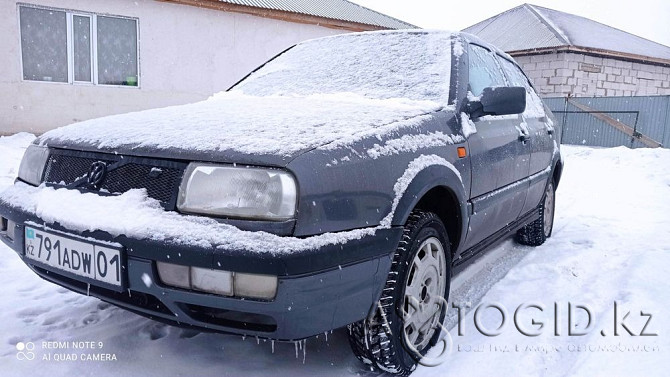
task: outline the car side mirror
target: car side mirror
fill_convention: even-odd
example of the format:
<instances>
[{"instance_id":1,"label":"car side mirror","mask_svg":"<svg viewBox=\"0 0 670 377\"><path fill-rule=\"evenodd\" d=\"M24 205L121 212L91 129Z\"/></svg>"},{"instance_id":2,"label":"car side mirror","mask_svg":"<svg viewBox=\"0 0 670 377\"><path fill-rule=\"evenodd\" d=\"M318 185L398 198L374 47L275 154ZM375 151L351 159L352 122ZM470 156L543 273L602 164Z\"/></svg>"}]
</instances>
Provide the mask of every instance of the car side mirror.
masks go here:
<instances>
[{"instance_id":1,"label":"car side mirror","mask_svg":"<svg viewBox=\"0 0 670 377\"><path fill-rule=\"evenodd\" d=\"M487 115L502 115L519 114L524 112L526 107L526 90L522 87L488 87L483 89L482 93L478 100L470 100L467 104L467 110L472 119Z\"/></svg>"}]
</instances>

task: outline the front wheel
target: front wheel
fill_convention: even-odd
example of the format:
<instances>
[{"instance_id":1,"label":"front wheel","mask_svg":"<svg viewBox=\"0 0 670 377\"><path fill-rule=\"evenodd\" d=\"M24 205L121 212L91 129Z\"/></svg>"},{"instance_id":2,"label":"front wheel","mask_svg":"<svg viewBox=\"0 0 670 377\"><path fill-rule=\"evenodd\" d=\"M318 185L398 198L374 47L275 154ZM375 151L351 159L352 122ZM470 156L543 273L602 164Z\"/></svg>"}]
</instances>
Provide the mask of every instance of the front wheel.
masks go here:
<instances>
[{"instance_id":1,"label":"front wheel","mask_svg":"<svg viewBox=\"0 0 670 377\"><path fill-rule=\"evenodd\" d=\"M403 236L394 255L391 270L374 314L371 318L349 325L350 334L349 339L353 351L360 360L383 371L399 375L409 375L415 368L417 363L438 340L446 312L451 273L451 255L446 228L435 213L414 210L405 225Z\"/></svg>"},{"instance_id":2,"label":"front wheel","mask_svg":"<svg viewBox=\"0 0 670 377\"><path fill-rule=\"evenodd\" d=\"M520 229L517 233L517 241L523 245L536 246L542 245L552 234L555 208L555 188L553 182L550 181L547 187L542 201L540 205L540 218Z\"/></svg>"}]
</instances>

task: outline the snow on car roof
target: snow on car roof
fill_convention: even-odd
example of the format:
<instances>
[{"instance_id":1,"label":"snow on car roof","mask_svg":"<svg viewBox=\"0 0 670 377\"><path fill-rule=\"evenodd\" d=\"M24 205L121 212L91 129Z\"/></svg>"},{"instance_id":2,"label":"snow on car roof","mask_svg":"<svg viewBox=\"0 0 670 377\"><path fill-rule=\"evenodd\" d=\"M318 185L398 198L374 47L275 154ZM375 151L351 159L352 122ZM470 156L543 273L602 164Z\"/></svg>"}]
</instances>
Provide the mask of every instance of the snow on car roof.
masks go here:
<instances>
[{"instance_id":1,"label":"snow on car roof","mask_svg":"<svg viewBox=\"0 0 670 377\"><path fill-rule=\"evenodd\" d=\"M248 154L289 156L346 138L350 142L369 136L371 132L384 133L419 124L421 116L447 107L451 61L451 32L402 31L398 32L372 32L330 37L305 42L272 61L231 91L219 93L204 101L192 104L143 111L85 121L48 132L40 138L40 144L67 143L70 148L80 144L104 149L135 148L177 149L203 151L234 151Z\"/></svg>"}]
</instances>

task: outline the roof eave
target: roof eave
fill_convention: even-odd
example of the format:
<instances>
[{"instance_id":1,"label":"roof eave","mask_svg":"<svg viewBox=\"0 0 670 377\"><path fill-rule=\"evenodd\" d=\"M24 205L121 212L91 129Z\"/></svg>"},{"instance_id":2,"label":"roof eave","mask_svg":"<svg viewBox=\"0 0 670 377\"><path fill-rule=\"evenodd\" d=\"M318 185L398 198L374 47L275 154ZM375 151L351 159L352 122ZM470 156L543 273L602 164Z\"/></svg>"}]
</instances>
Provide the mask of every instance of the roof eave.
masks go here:
<instances>
[{"instance_id":1,"label":"roof eave","mask_svg":"<svg viewBox=\"0 0 670 377\"><path fill-rule=\"evenodd\" d=\"M594 56L619 59L633 62L657 65L670 67L670 59L659 58L635 54L595 48L566 45L564 46L560 46L528 49L522 50L507 51L507 53L513 57L518 56L522 56L539 55L552 53L567 52L580 53Z\"/></svg>"},{"instance_id":2,"label":"roof eave","mask_svg":"<svg viewBox=\"0 0 670 377\"><path fill-rule=\"evenodd\" d=\"M157 1L194 6L202 8L213 9L228 12L247 14L262 17L297 23L318 25L329 28L358 32L363 31L388 30L393 30L393 28L375 25L335 19L293 12L255 7L228 3L215 0L155 0Z\"/></svg>"}]
</instances>

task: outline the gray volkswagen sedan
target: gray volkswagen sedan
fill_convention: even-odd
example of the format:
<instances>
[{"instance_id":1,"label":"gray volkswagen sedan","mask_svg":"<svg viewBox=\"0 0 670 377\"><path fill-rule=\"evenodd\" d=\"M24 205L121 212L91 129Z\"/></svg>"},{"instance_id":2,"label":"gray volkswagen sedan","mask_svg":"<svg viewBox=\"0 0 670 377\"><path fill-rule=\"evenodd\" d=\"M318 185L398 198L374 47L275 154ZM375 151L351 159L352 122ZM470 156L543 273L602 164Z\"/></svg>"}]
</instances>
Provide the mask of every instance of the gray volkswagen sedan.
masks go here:
<instances>
[{"instance_id":1,"label":"gray volkswagen sedan","mask_svg":"<svg viewBox=\"0 0 670 377\"><path fill-rule=\"evenodd\" d=\"M451 277L497 242L510 236L527 245L541 245L552 233L555 193L563 168L558 141L560 130L526 76L510 56L469 34L410 30L347 34L308 41L292 47L249 74L230 89L198 103L113 116L78 123L43 134L25 153L16 184L0 194L1 239L18 253L28 267L44 279L83 294L88 294L158 321L212 331L296 341L348 325L352 349L360 360L390 373L406 375L439 339L447 305Z\"/></svg>"}]
</instances>

